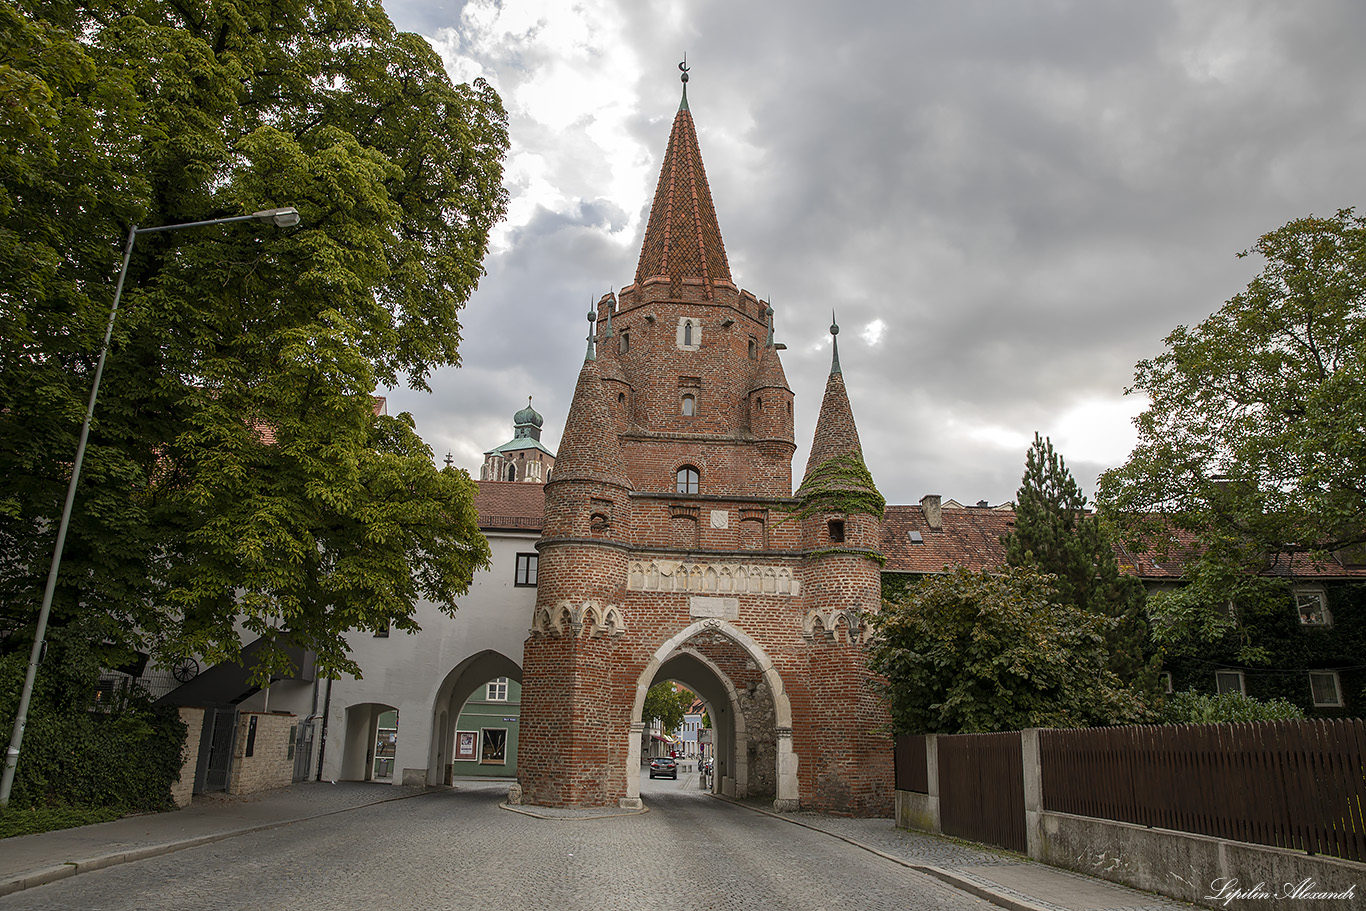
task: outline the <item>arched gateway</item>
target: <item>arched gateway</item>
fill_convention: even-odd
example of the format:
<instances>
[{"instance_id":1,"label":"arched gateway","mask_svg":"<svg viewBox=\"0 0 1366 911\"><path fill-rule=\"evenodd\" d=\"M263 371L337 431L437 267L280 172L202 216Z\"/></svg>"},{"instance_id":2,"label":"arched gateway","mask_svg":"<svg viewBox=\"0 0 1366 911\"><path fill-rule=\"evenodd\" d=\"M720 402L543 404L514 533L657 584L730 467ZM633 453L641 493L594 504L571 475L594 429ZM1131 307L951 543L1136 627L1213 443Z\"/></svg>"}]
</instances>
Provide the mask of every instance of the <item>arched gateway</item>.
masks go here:
<instances>
[{"instance_id":1,"label":"arched gateway","mask_svg":"<svg viewBox=\"0 0 1366 911\"><path fill-rule=\"evenodd\" d=\"M885 711L871 686L862 655L866 613L880 605L879 548L883 504L864 463L836 352L804 478L792 492L793 402L773 335L773 308L733 284L689 110L686 86L675 118L633 284L602 298L590 316L588 348L546 493L535 612L524 650L519 780L523 802L552 806L634 805L639 799L641 707L646 689L657 679L678 679L703 696L717 720L719 779L731 794L772 796L778 809L805 807L848 813L884 813L892 806L891 754Z\"/></svg>"}]
</instances>

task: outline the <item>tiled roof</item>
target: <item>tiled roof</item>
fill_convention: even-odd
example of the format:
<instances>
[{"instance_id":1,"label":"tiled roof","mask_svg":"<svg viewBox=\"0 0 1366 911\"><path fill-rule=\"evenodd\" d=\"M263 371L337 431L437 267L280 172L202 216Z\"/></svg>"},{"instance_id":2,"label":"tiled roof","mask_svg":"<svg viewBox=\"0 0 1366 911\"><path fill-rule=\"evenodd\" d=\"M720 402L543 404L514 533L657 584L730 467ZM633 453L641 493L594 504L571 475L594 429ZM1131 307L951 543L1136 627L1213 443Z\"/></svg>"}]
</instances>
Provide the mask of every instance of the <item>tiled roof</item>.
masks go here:
<instances>
[{"instance_id":1,"label":"tiled roof","mask_svg":"<svg viewBox=\"0 0 1366 911\"><path fill-rule=\"evenodd\" d=\"M539 531L542 527L544 514L544 487L539 483L498 481L477 481L478 491L475 502L481 528L515 528Z\"/></svg>"},{"instance_id":2,"label":"tiled roof","mask_svg":"<svg viewBox=\"0 0 1366 911\"><path fill-rule=\"evenodd\" d=\"M1006 563L1005 547L999 539L1013 530L1015 515L1013 510L996 507L958 507L946 505L941 511L941 529L931 529L921 506L887 506L883 523L882 552L886 559L885 571L920 574L941 572L946 567L964 567L973 571L992 570ZM1184 531L1173 531L1167 554L1154 554L1155 546L1147 552L1135 553L1121 546L1115 548L1121 571L1149 581L1176 581L1183 577L1183 561L1193 554L1196 546L1194 536ZM1366 565L1345 565L1336 561L1316 564L1305 555L1283 556L1269 574L1306 579L1366 578ZM921 543L912 542L912 532L919 535Z\"/></svg>"},{"instance_id":3,"label":"tiled roof","mask_svg":"<svg viewBox=\"0 0 1366 911\"><path fill-rule=\"evenodd\" d=\"M675 118L662 166L650 214L636 275L637 285L652 277L667 276L673 285L680 285L684 279L701 279L706 299L713 299L713 283L733 284L691 114L686 107L681 107Z\"/></svg>"},{"instance_id":4,"label":"tiled roof","mask_svg":"<svg viewBox=\"0 0 1366 911\"><path fill-rule=\"evenodd\" d=\"M886 561L885 571L909 573L941 573L946 566L966 568L973 571L997 568L1005 564L1005 548L999 539L1013 528L1014 513L985 508L944 508L941 512L941 529L931 529L920 505L908 506L888 506L884 514L882 548ZM918 533L923 543L912 543L911 532Z\"/></svg>"}]
</instances>

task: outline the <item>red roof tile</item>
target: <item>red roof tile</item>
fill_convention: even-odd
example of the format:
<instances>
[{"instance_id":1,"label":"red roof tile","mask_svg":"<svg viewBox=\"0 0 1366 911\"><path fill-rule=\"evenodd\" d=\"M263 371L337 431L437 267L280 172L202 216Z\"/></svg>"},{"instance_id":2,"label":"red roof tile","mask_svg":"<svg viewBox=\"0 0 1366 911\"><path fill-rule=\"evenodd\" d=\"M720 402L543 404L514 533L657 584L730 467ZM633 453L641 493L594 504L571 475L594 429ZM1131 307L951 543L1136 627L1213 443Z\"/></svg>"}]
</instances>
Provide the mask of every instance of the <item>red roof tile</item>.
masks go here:
<instances>
[{"instance_id":1,"label":"red roof tile","mask_svg":"<svg viewBox=\"0 0 1366 911\"><path fill-rule=\"evenodd\" d=\"M544 507L544 488L541 484L526 482L488 481L478 481L478 492L475 499L475 504L479 517L480 527L484 529L509 528L540 531L543 525Z\"/></svg>"}]
</instances>

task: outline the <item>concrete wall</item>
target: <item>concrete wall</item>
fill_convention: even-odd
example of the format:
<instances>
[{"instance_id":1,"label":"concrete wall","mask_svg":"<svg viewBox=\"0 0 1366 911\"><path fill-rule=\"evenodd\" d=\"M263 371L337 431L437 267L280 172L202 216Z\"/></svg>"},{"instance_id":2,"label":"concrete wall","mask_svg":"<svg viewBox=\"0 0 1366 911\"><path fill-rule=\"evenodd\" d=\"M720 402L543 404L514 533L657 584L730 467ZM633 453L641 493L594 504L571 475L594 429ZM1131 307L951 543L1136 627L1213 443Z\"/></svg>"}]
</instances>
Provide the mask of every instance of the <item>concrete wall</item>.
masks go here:
<instances>
[{"instance_id":1,"label":"concrete wall","mask_svg":"<svg viewBox=\"0 0 1366 911\"><path fill-rule=\"evenodd\" d=\"M290 753L291 743L290 732L299 719L293 714L266 714L246 712L239 714L232 767L227 789L228 794L246 794L286 786L292 783L294 761ZM255 737L250 735L253 720L255 724ZM251 755L247 755L249 746Z\"/></svg>"},{"instance_id":2,"label":"concrete wall","mask_svg":"<svg viewBox=\"0 0 1366 911\"><path fill-rule=\"evenodd\" d=\"M182 707L178 709L180 718L186 727L186 738L182 750L182 761L179 781L171 786L171 796L177 808L185 808L191 804L200 744L203 733L205 710L201 708Z\"/></svg>"},{"instance_id":3,"label":"concrete wall","mask_svg":"<svg viewBox=\"0 0 1366 911\"><path fill-rule=\"evenodd\" d=\"M1239 911L1265 909L1272 900L1292 902L1295 909L1342 909L1366 905L1366 864L1284 849L1223 840L1204 836L1046 811L1040 817L1041 839L1036 860L1193 903ZM1350 889L1350 897L1317 899L1303 897L1310 892L1346 893ZM1243 898L1232 897L1237 890L1248 896Z\"/></svg>"}]
</instances>

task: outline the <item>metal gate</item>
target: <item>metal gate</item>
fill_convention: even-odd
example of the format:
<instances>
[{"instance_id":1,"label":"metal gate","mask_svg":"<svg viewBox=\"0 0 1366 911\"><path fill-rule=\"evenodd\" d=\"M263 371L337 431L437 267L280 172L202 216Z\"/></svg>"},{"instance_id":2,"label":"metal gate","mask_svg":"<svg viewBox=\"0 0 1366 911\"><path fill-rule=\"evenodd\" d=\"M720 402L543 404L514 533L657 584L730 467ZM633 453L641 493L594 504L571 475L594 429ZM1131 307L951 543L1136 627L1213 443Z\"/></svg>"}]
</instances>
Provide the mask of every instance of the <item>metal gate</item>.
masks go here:
<instances>
[{"instance_id":1,"label":"metal gate","mask_svg":"<svg viewBox=\"0 0 1366 911\"><path fill-rule=\"evenodd\" d=\"M200 767L204 771L201 777L202 785L195 791L226 791L229 779L237 721L237 711L234 707L209 710L211 722L206 733L205 742L206 752L202 749Z\"/></svg>"}]
</instances>

